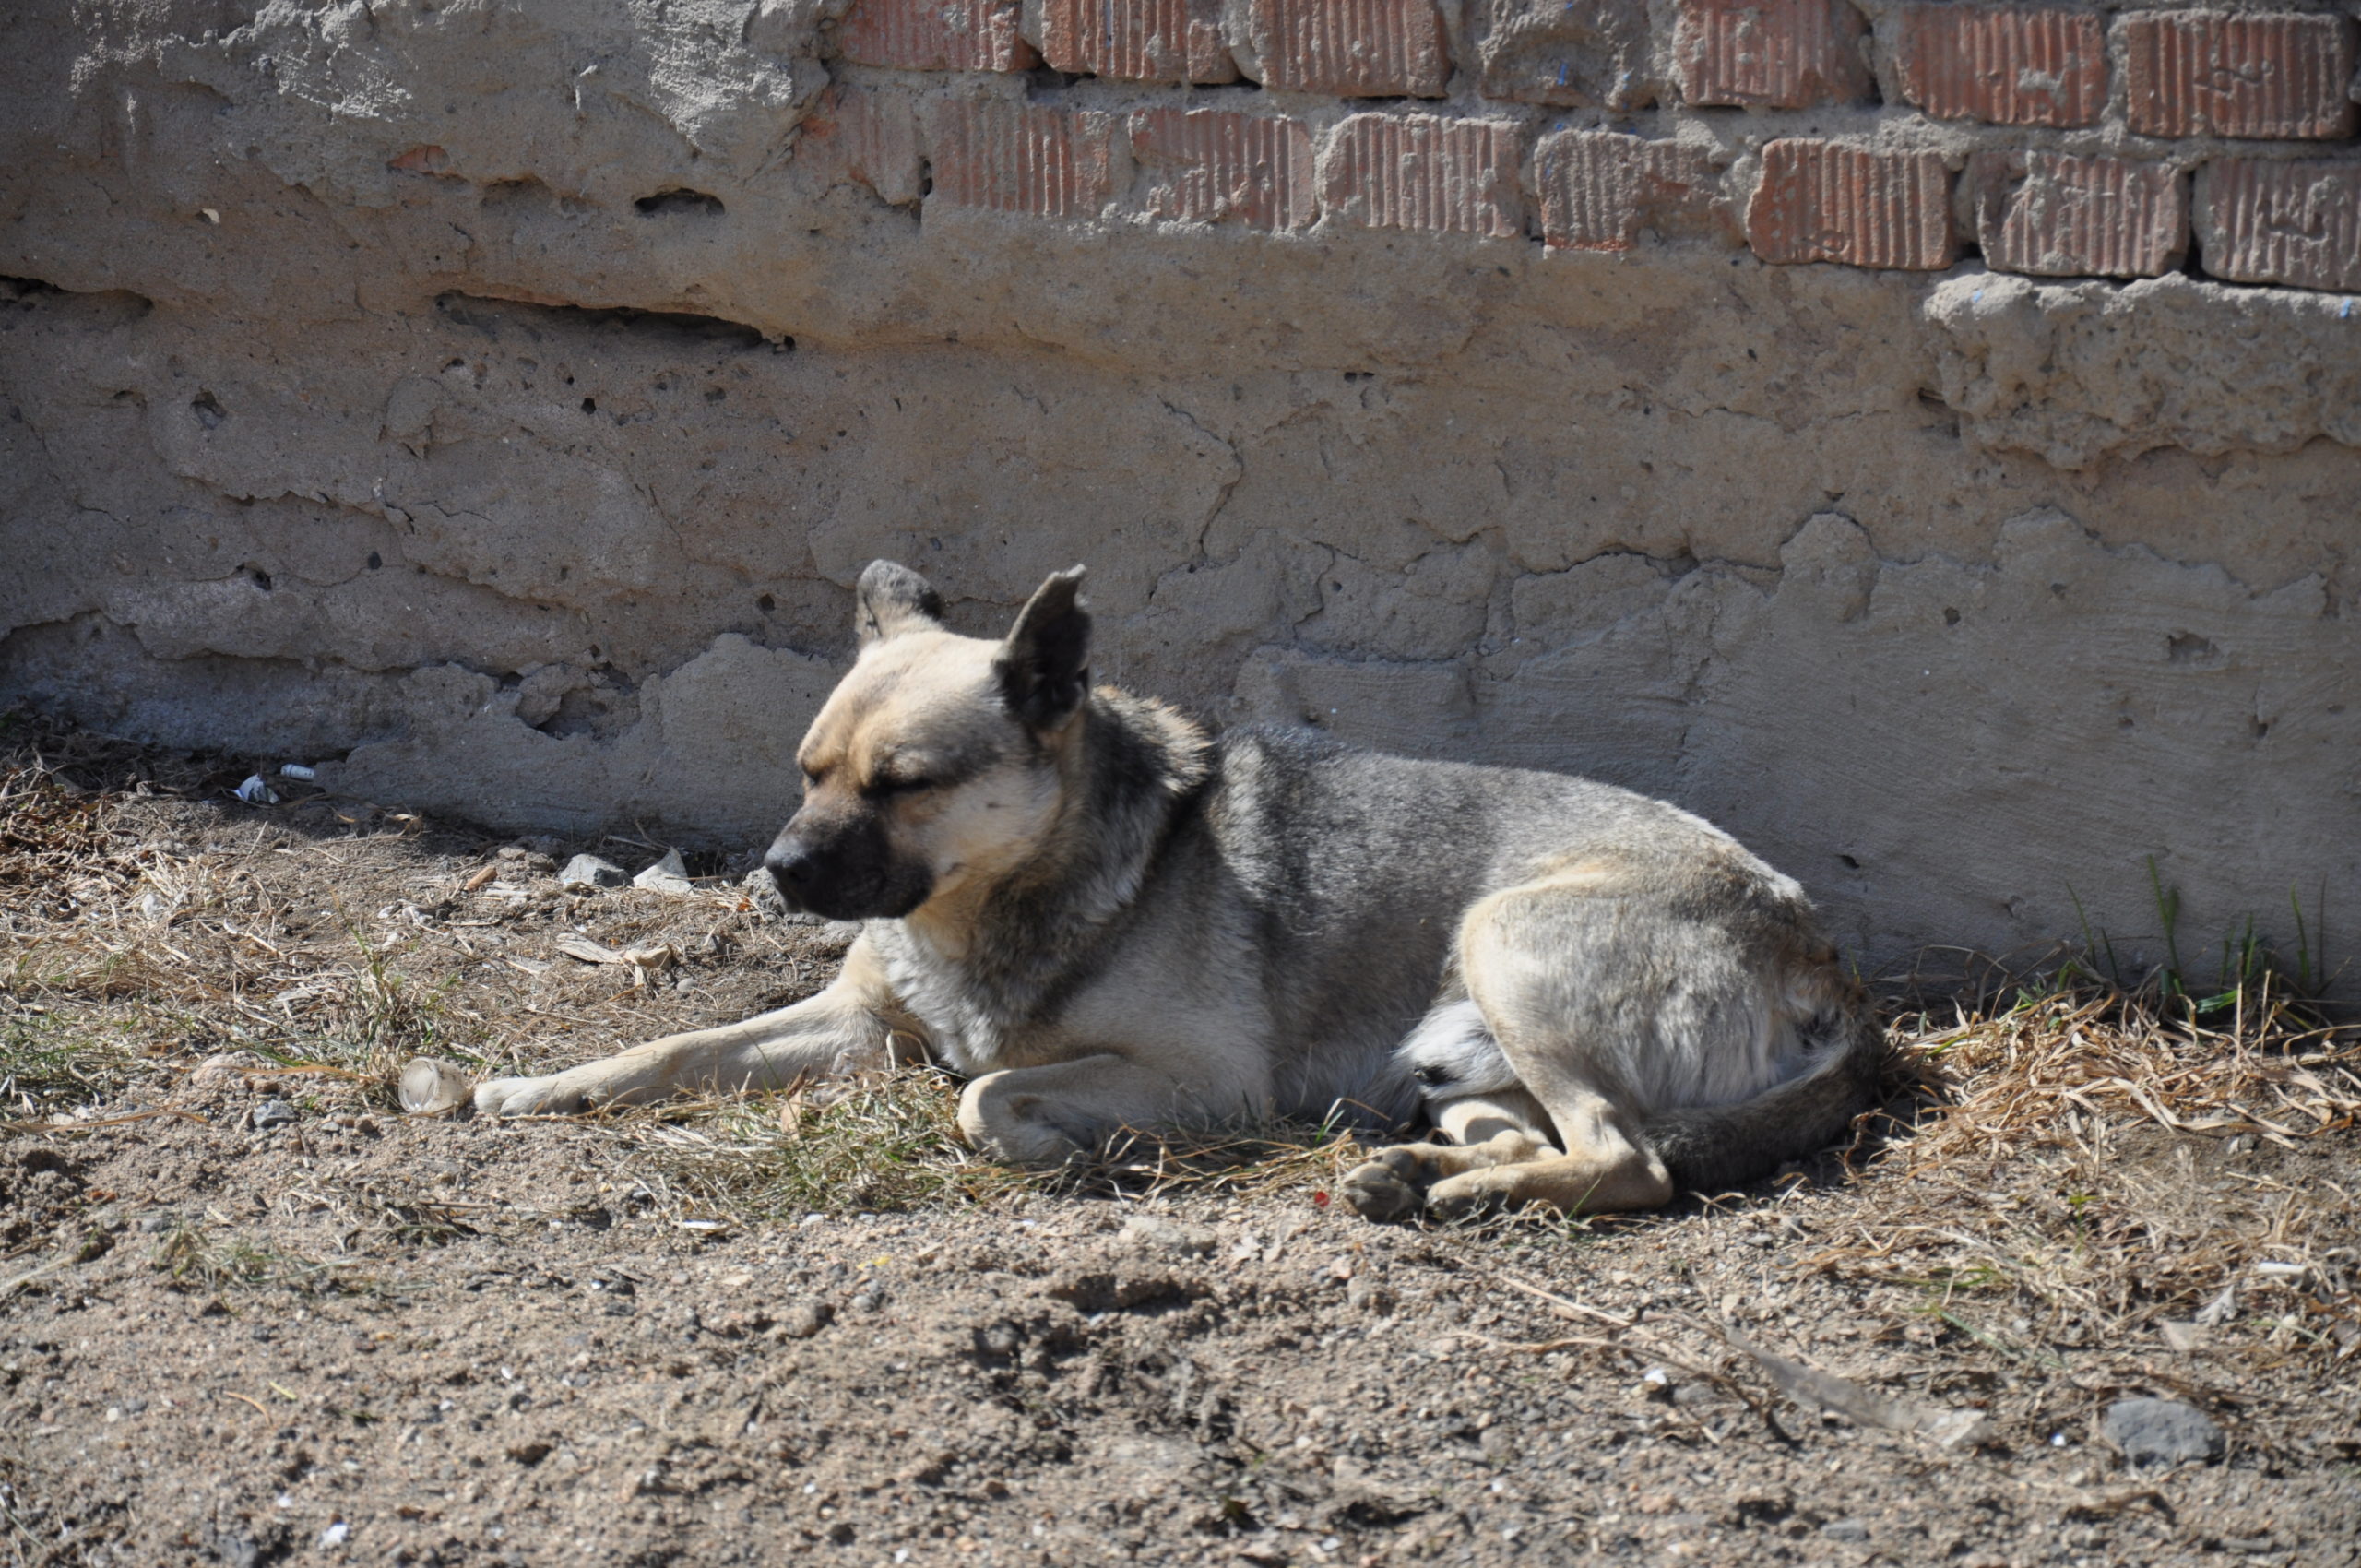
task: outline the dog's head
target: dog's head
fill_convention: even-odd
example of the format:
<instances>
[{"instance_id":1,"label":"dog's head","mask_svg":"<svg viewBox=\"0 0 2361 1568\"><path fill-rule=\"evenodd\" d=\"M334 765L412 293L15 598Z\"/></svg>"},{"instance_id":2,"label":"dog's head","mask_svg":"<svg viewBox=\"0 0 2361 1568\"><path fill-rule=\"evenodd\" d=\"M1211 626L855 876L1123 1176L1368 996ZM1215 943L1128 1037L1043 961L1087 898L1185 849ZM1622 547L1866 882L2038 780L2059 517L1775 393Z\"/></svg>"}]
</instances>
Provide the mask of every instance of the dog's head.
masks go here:
<instances>
[{"instance_id":1,"label":"dog's head","mask_svg":"<svg viewBox=\"0 0 2361 1568\"><path fill-rule=\"evenodd\" d=\"M813 722L799 751L806 800L767 852L765 863L789 905L834 919L900 918L936 897L1017 865L1040 844L1055 819L1060 798L1059 756L1086 697L1089 618L1078 599L1081 567L1049 576L1000 642L955 635L942 624L942 600L922 576L895 563L876 561L864 570L857 588L858 658Z\"/></svg>"}]
</instances>

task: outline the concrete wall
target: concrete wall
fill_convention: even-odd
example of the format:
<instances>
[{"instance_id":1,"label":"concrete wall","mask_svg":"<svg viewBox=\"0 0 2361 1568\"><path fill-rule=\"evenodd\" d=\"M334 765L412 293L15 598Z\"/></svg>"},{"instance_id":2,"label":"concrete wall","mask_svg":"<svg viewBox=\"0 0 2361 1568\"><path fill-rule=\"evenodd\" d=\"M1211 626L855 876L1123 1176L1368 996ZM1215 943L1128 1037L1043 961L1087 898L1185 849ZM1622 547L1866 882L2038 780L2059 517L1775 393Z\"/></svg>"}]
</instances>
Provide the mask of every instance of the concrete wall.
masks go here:
<instances>
[{"instance_id":1,"label":"concrete wall","mask_svg":"<svg viewBox=\"0 0 2361 1568\"><path fill-rule=\"evenodd\" d=\"M0 14L0 690L115 731L315 762L338 788L523 829L639 824L696 844L762 839L792 806L791 746L849 649L848 584L879 553L929 571L967 628L995 629L1045 570L1089 562L1103 673L1224 719L1296 718L1397 749L1579 770L1671 796L1727 824L1813 888L1870 965L1938 943L2013 950L2098 922L2153 956L2149 858L2185 893L2184 945L2205 948L2249 915L2287 940L2289 892L2328 889L2331 951L2346 952L2361 865L2361 644L2354 616L2361 475L2361 161L2352 133L2353 6L2283 5L2264 14L1741 0L1055 0L1046 6L552 0L526 5L21 0Z\"/></svg>"}]
</instances>

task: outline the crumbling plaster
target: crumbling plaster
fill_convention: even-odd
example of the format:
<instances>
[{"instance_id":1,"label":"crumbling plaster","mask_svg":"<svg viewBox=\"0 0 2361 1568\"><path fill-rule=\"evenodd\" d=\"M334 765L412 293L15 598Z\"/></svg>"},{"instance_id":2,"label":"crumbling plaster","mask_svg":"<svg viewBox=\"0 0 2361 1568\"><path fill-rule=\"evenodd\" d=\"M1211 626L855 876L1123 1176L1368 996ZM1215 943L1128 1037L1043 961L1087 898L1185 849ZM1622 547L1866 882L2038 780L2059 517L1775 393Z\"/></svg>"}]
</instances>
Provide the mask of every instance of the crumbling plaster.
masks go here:
<instances>
[{"instance_id":1,"label":"crumbling plaster","mask_svg":"<svg viewBox=\"0 0 2361 1568\"><path fill-rule=\"evenodd\" d=\"M38 4L0 18L0 272L24 280L0 298L0 690L125 733L315 762L335 788L526 830L641 825L694 844L759 842L793 804L792 742L849 650L847 587L872 555L897 555L933 575L966 627L994 628L1046 570L1089 562L1102 673L1225 719L1298 718L1401 750L1580 770L1669 795L1732 826L1811 887L1871 968L1938 943L2014 952L2081 931L2074 907L2153 949L2152 855L2203 934L2361 883L2361 646L2351 612L2361 461L2361 327L2342 298L2170 278L2129 285L1774 267L1696 239L1611 256L1340 228L1275 237L1121 219L1059 225L884 197L797 153L800 120L833 76L813 6ZM1748 114L1679 127L1747 158ZM1119 109L1130 89L1052 82L1042 89Z\"/></svg>"}]
</instances>

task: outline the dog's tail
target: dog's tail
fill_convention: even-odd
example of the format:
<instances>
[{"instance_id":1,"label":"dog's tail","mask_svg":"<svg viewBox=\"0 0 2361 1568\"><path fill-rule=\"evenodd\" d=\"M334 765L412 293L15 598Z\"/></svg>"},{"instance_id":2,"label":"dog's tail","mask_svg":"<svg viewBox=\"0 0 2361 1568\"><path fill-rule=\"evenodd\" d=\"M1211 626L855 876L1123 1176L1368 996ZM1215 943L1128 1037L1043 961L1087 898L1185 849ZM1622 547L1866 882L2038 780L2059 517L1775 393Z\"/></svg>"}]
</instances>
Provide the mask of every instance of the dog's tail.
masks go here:
<instances>
[{"instance_id":1,"label":"dog's tail","mask_svg":"<svg viewBox=\"0 0 2361 1568\"><path fill-rule=\"evenodd\" d=\"M1804 1158L1836 1140L1853 1119L1877 1103L1887 1046L1885 1036L1865 997L1854 993L1800 1027L1801 1039L1815 1060L1805 1072L1749 1100L1719 1107L1681 1109L1652 1118L1642 1129L1681 1191L1712 1193L1767 1177L1785 1162Z\"/></svg>"}]
</instances>

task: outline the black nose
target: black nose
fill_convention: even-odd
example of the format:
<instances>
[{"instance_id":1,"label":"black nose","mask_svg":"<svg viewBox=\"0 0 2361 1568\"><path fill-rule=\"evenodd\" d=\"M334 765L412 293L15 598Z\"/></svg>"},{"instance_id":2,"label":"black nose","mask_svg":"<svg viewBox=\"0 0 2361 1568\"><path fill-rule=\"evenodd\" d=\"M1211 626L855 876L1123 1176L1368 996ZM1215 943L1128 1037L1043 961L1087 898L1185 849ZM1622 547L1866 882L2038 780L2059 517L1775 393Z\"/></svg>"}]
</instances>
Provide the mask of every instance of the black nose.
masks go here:
<instances>
[{"instance_id":1,"label":"black nose","mask_svg":"<svg viewBox=\"0 0 2361 1568\"><path fill-rule=\"evenodd\" d=\"M791 905L802 907L815 879L817 867L815 858L801 845L774 845L765 857L765 863L782 897Z\"/></svg>"}]
</instances>

